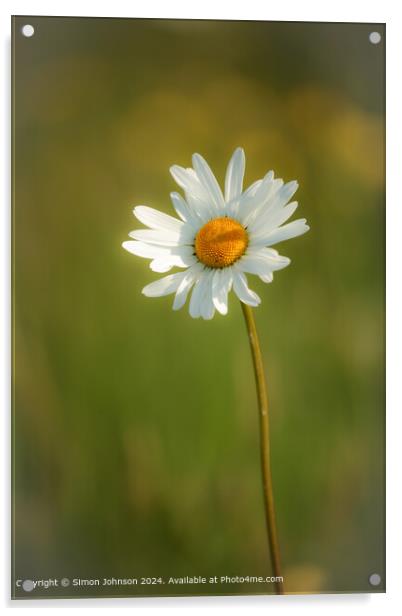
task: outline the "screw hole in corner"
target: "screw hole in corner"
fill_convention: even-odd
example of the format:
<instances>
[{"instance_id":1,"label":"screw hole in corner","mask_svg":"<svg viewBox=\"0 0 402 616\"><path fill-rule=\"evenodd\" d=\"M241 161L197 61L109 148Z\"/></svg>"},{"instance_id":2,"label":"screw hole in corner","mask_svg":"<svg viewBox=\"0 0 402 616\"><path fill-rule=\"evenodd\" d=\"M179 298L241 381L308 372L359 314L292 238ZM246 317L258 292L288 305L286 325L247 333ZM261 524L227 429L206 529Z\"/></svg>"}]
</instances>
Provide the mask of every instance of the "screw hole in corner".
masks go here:
<instances>
[{"instance_id":1,"label":"screw hole in corner","mask_svg":"<svg viewBox=\"0 0 402 616\"><path fill-rule=\"evenodd\" d=\"M33 36L35 31L34 27L30 24L25 24L21 29L23 36L29 38Z\"/></svg>"},{"instance_id":2,"label":"screw hole in corner","mask_svg":"<svg viewBox=\"0 0 402 616\"><path fill-rule=\"evenodd\" d=\"M378 573L374 573L369 576L369 582L371 586L379 586L382 580L381 581L381 577Z\"/></svg>"},{"instance_id":3,"label":"screw hole in corner","mask_svg":"<svg viewBox=\"0 0 402 616\"><path fill-rule=\"evenodd\" d=\"M380 43L382 38L380 33L375 31L374 31L369 34L369 40L372 44L376 45Z\"/></svg>"}]
</instances>

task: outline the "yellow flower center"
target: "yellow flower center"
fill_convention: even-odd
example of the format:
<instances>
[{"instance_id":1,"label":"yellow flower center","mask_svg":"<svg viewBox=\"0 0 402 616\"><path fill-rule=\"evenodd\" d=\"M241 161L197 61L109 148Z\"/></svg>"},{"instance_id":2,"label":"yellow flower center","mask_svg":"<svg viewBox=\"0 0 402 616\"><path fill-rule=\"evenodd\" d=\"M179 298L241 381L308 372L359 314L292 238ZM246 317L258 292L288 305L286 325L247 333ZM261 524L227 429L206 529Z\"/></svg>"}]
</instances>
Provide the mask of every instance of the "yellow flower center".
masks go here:
<instances>
[{"instance_id":1,"label":"yellow flower center","mask_svg":"<svg viewBox=\"0 0 402 616\"><path fill-rule=\"evenodd\" d=\"M195 239L195 248L196 254L199 260L206 265L212 268L223 268L229 266L239 259L245 253L248 243L248 235L245 229L239 222L227 217L221 217L212 220L205 224L198 232Z\"/></svg>"}]
</instances>

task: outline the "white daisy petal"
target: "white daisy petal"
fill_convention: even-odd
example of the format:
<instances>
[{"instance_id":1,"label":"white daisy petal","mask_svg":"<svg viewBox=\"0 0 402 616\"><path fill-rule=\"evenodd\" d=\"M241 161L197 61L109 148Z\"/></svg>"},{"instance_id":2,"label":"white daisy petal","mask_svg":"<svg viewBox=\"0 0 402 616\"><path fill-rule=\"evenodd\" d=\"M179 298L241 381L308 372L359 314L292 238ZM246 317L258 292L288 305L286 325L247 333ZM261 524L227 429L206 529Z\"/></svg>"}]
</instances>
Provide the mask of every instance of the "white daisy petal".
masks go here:
<instances>
[{"instance_id":1,"label":"white daisy petal","mask_svg":"<svg viewBox=\"0 0 402 616\"><path fill-rule=\"evenodd\" d=\"M178 272L180 273L171 274L165 277L155 281L149 284L143 288L142 292L145 296L150 297L158 297L168 295L176 292L186 272Z\"/></svg>"},{"instance_id":2,"label":"white daisy petal","mask_svg":"<svg viewBox=\"0 0 402 616\"><path fill-rule=\"evenodd\" d=\"M222 290L222 276L224 271L229 267L224 269L217 269L215 270L212 282L212 299L215 306L218 311L221 312L222 306L224 310L223 302L220 299L219 295L221 294Z\"/></svg>"},{"instance_id":3,"label":"white daisy petal","mask_svg":"<svg viewBox=\"0 0 402 616\"><path fill-rule=\"evenodd\" d=\"M209 196L208 192L201 182L194 170L181 167L178 165L173 165L170 169L171 174L180 187L188 194L204 202L208 202Z\"/></svg>"},{"instance_id":4,"label":"white daisy petal","mask_svg":"<svg viewBox=\"0 0 402 616\"><path fill-rule=\"evenodd\" d=\"M257 180L243 193L237 196L232 199L227 203L226 208L229 216L232 216L236 219L242 220L245 216L245 210L248 206L249 201L256 193L258 189L262 184L263 180ZM239 217L239 210L242 206L241 215Z\"/></svg>"},{"instance_id":5,"label":"white daisy petal","mask_svg":"<svg viewBox=\"0 0 402 616\"><path fill-rule=\"evenodd\" d=\"M133 254L145 258L149 258L153 259L167 254L169 253L169 248L153 245L138 241L126 241L121 244L124 249Z\"/></svg>"},{"instance_id":6,"label":"white daisy petal","mask_svg":"<svg viewBox=\"0 0 402 616\"><path fill-rule=\"evenodd\" d=\"M235 219L237 221L239 217L238 214L241 201L241 196L239 196L234 198L226 204L225 212L227 216L228 216Z\"/></svg>"},{"instance_id":7,"label":"white daisy petal","mask_svg":"<svg viewBox=\"0 0 402 616\"><path fill-rule=\"evenodd\" d=\"M165 258L161 258L163 259L154 259L150 264L150 269L155 272L160 273L165 273L171 270L175 265L172 261Z\"/></svg>"},{"instance_id":8,"label":"white daisy petal","mask_svg":"<svg viewBox=\"0 0 402 616\"><path fill-rule=\"evenodd\" d=\"M246 276L235 266L233 268L233 289L237 296L242 302L251 306L258 306L261 302L261 300L257 294L248 288Z\"/></svg>"},{"instance_id":9,"label":"white daisy petal","mask_svg":"<svg viewBox=\"0 0 402 616\"><path fill-rule=\"evenodd\" d=\"M263 259L256 257L246 255L238 261L237 265L239 269L243 272L250 274L263 275L273 270L268 265Z\"/></svg>"},{"instance_id":10,"label":"white daisy petal","mask_svg":"<svg viewBox=\"0 0 402 616\"><path fill-rule=\"evenodd\" d=\"M183 222L178 220L167 214L146 206L136 206L133 211L134 214L139 221L150 228L156 230L165 230L180 233L183 227Z\"/></svg>"},{"instance_id":11,"label":"white daisy petal","mask_svg":"<svg viewBox=\"0 0 402 616\"><path fill-rule=\"evenodd\" d=\"M200 313L201 317L205 320L209 320L213 318L215 311L215 307L213 301L212 285L215 272L216 271L212 270L207 272L206 276L206 280L205 287L202 300L201 299Z\"/></svg>"},{"instance_id":12,"label":"white daisy petal","mask_svg":"<svg viewBox=\"0 0 402 616\"><path fill-rule=\"evenodd\" d=\"M201 272L204 268L200 263L196 263L196 264L189 268L182 280L178 288L174 299L173 306L173 310L178 310L183 307L186 301L189 292L191 288L197 280Z\"/></svg>"},{"instance_id":13,"label":"white daisy petal","mask_svg":"<svg viewBox=\"0 0 402 616\"><path fill-rule=\"evenodd\" d=\"M156 272L159 274L164 274L169 271L173 268L175 264L170 261L166 259L154 259L149 265L150 269L154 272Z\"/></svg>"},{"instance_id":14,"label":"white daisy petal","mask_svg":"<svg viewBox=\"0 0 402 616\"><path fill-rule=\"evenodd\" d=\"M185 222L190 224L196 231L202 223L201 219L198 216L194 208L190 208L188 204L180 194L173 191L170 195L173 206L176 212L181 219Z\"/></svg>"},{"instance_id":15,"label":"white daisy petal","mask_svg":"<svg viewBox=\"0 0 402 616\"><path fill-rule=\"evenodd\" d=\"M263 181L262 179L256 181L252 184L243 192L242 197L245 199L254 196L261 185ZM273 180L273 173L271 170L267 176L269 176L271 180L272 178Z\"/></svg>"},{"instance_id":16,"label":"white daisy petal","mask_svg":"<svg viewBox=\"0 0 402 616\"><path fill-rule=\"evenodd\" d=\"M294 213L298 207L298 202L294 201L289 203L277 211L275 215L269 216L269 221L266 222L272 227L277 227L281 225L289 219Z\"/></svg>"},{"instance_id":17,"label":"white daisy petal","mask_svg":"<svg viewBox=\"0 0 402 616\"><path fill-rule=\"evenodd\" d=\"M161 273L169 271L173 267L177 267L186 268L192 265L197 262L196 258L192 253L188 255L173 254L164 256L154 259L150 264L150 270Z\"/></svg>"},{"instance_id":18,"label":"white daisy petal","mask_svg":"<svg viewBox=\"0 0 402 616\"><path fill-rule=\"evenodd\" d=\"M222 315L226 315L228 311L228 294L231 289L233 281L232 267L228 267L221 270L216 270L212 285L212 290L213 302L216 308Z\"/></svg>"},{"instance_id":19,"label":"white daisy petal","mask_svg":"<svg viewBox=\"0 0 402 616\"><path fill-rule=\"evenodd\" d=\"M189 307L189 313L192 318L199 318L201 313L201 306L207 281L207 271L204 270L199 276L192 292Z\"/></svg>"},{"instance_id":20,"label":"white daisy petal","mask_svg":"<svg viewBox=\"0 0 402 616\"><path fill-rule=\"evenodd\" d=\"M254 233L256 237L270 232L281 225L293 215L298 206L298 202L295 201L285 206L286 207L271 208L265 213L263 212L256 216L255 220L253 222L248 228L249 233Z\"/></svg>"},{"instance_id":21,"label":"white daisy petal","mask_svg":"<svg viewBox=\"0 0 402 616\"><path fill-rule=\"evenodd\" d=\"M263 282L267 283L271 283L273 280L273 273L271 272L263 275L260 275L259 277Z\"/></svg>"},{"instance_id":22,"label":"white daisy petal","mask_svg":"<svg viewBox=\"0 0 402 616\"><path fill-rule=\"evenodd\" d=\"M187 204L183 197L179 193L173 192L170 195L173 206L176 212L182 221L186 222L191 219L191 215Z\"/></svg>"},{"instance_id":23,"label":"white daisy petal","mask_svg":"<svg viewBox=\"0 0 402 616\"><path fill-rule=\"evenodd\" d=\"M225 201L227 202L240 195L242 191L245 168L245 156L243 148L237 148L233 154L227 168L225 180Z\"/></svg>"},{"instance_id":24,"label":"white daisy petal","mask_svg":"<svg viewBox=\"0 0 402 616\"><path fill-rule=\"evenodd\" d=\"M297 181L290 181L282 186L275 194L275 198L273 200L274 207L283 207L295 193L299 186Z\"/></svg>"},{"instance_id":25,"label":"white daisy petal","mask_svg":"<svg viewBox=\"0 0 402 616\"><path fill-rule=\"evenodd\" d=\"M310 227L306 223L306 219L298 219L274 230L267 234L256 239L250 238L250 246L254 247L263 246L270 246L282 241L301 235L307 232Z\"/></svg>"},{"instance_id":26,"label":"white daisy petal","mask_svg":"<svg viewBox=\"0 0 402 616\"><path fill-rule=\"evenodd\" d=\"M187 193L186 192L186 197L192 209L201 222L201 225L216 217L217 213L214 205L208 198L207 202L200 199Z\"/></svg>"},{"instance_id":27,"label":"white daisy petal","mask_svg":"<svg viewBox=\"0 0 402 616\"><path fill-rule=\"evenodd\" d=\"M186 243L182 238L180 233L172 231L140 229L141 230L137 230L131 231L129 235L133 238L143 242L148 243L169 247L170 246L178 246Z\"/></svg>"},{"instance_id":28,"label":"white daisy petal","mask_svg":"<svg viewBox=\"0 0 402 616\"><path fill-rule=\"evenodd\" d=\"M177 246L172 246L170 247L144 243L139 241L125 241L122 245L128 252L144 258L155 259L170 259L175 256L176 261L179 266L185 266L186 263L191 264L194 258L194 247L189 245Z\"/></svg>"},{"instance_id":29,"label":"white daisy petal","mask_svg":"<svg viewBox=\"0 0 402 616\"><path fill-rule=\"evenodd\" d=\"M185 192L186 199L191 209L204 223L216 215L216 208L211 199L207 190L201 183L197 175L193 169L186 169L177 165L173 165L170 170L171 174L178 184L182 187Z\"/></svg>"},{"instance_id":30,"label":"white daisy petal","mask_svg":"<svg viewBox=\"0 0 402 616\"><path fill-rule=\"evenodd\" d=\"M224 213L225 208L225 204L222 192L216 179L209 166L202 156L196 153L197 154L193 154L192 160L194 169L201 183L207 191L210 198L214 204L218 213Z\"/></svg>"},{"instance_id":31,"label":"white daisy petal","mask_svg":"<svg viewBox=\"0 0 402 616\"><path fill-rule=\"evenodd\" d=\"M199 182L184 168L178 165L173 165L170 169L170 173L176 182L183 190L187 192L191 192L197 194L200 190Z\"/></svg>"},{"instance_id":32,"label":"white daisy petal","mask_svg":"<svg viewBox=\"0 0 402 616\"><path fill-rule=\"evenodd\" d=\"M282 269L291 263L287 257L275 257L265 254L262 251L254 255L246 255L238 261L238 266L241 271L252 274L255 274L259 276L268 274L274 271Z\"/></svg>"},{"instance_id":33,"label":"white daisy petal","mask_svg":"<svg viewBox=\"0 0 402 616\"><path fill-rule=\"evenodd\" d=\"M256 198L256 200L262 202L266 201L271 194L274 188L279 189L283 185L283 181L280 179L274 179L274 174L271 169L264 177L261 183L256 190L252 196Z\"/></svg>"},{"instance_id":34,"label":"white daisy petal","mask_svg":"<svg viewBox=\"0 0 402 616\"><path fill-rule=\"evenodd\" d=\"M243 195L240 203L239 215L243 224L248 227L260 212L265 208L267 204L281 188L283 184L282 179L273 179L273 173L269 172L265 177L254 193L246 197Z\"/></svg>"},{"instance_id":35,"label":"white daisy petal","mask_svg":"<svg viewBox=\"0 0 402 616\"><path fill-rule=\"evenodd\" d=\"M197 180L198 184L199 183L199 179L195 171L192 167L187 167L186 170L188 174L192 177Z\"/></svg>"},{"instance_id":36,"label":"white daisy petal","mask_svg":"<svg viewBox=\"0 0 402 616\"><path fill-rule=\"evenodd\" d=\"M264 247L258 248L251 248L247 250L246 256L253 257L265 260L272 267L273 271L276 271L282 269L290 264L290 259L287 257L279 254L278 251L272 248Z\"/></svg>"}]
</instances>

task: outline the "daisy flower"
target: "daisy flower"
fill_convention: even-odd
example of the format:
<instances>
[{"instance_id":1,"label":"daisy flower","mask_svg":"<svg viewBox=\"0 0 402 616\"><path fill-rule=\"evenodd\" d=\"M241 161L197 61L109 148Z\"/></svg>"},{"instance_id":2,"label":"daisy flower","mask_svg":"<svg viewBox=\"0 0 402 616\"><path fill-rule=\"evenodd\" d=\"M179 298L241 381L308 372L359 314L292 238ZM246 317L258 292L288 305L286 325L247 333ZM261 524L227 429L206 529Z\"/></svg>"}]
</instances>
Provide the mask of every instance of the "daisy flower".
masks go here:
<instances>
[{"instance_id":1,"label":"daisy flower","mask_svg":"<svg viewBox=\"0 0 402 616\"><path fill-rule=\"evenodd\" d=\"M149 267L155 272L164 273L177 266L183 270L163 277L147 285L142 291L146 297L156 297L174 294L173 309L177 310L183 307L190 292L189 313L194 318L211 319L217 311L223 315L228 313L228 294L232 289L242 303L255 307L261 302L260 297L248 287L247 273L256 275L265 283L272 282L274 272L289 265L290 259L279 254L272 246L282 241L301 235L309 229L304 218L284 224L292 215L298 206L296 201L289 202L299 186L296 181L285 183L280 179L275 179L273 171L269 171L264 178L256 181L243 192L243 181L245 169L245 155L242 148L236 148L226 170L224 195L209 166L202 156L196 153L192 157L193 168L184 168L174 164L169 171L184 193L184 197L176 192L170 194L178 219L147 206L136 206L133 211L136 218L148 228L131 231L129 235L133 240L122 243L123 247L132 254L152 260Z\"/></svg>"}]
</instances>

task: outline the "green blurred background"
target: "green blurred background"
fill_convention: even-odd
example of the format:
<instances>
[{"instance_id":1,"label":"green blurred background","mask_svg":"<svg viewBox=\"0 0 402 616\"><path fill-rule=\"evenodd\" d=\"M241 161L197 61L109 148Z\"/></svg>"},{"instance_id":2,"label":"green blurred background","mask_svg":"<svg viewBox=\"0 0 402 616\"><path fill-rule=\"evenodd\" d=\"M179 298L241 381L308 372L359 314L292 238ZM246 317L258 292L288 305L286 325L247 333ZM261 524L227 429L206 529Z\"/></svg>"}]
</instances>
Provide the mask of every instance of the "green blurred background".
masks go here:
<instances>
[{"instance_id":1,"label":"green blurred background","mask_svg":"<svg viewBox=\"0 0 402 616\"><path fill-rule=\"evenodd\" d=\"M269 286L250 276L250 284L264 299L256 314L268 377L271 408L273 473L286 591L295 592L370 591L368 576L375 571L384 577L384 44L372 45L367 36L374 30L386 35L382 25L16 17L14 21L14 407L14 579L219 575L270 575L260 475L258 417L251 361L240 307L232 295L228 317L216 316L211 323L191 319L187 310L171 311L172 298L148 299L141 295L142 287L159 276L148 269L148 262L124 252L120 243L138 226L130 210L142 203L173 214L168 192L177 189L167 170L172 163L190 166L192 152L204 154L221 182L233 148L245 148L247 185L272 168L284 180L299 179L299 216L307 218L312 231L278 248L293 261ZM82 595L271 593L269 584L206 586L149 586L83 589ZM17 597L79 596L79 590L72 588L15 592ZM35 26L35 36L25 39L19 30L26 22Z\"/></svg>"}]
</instances>

